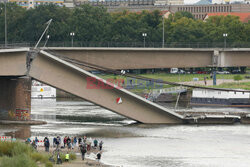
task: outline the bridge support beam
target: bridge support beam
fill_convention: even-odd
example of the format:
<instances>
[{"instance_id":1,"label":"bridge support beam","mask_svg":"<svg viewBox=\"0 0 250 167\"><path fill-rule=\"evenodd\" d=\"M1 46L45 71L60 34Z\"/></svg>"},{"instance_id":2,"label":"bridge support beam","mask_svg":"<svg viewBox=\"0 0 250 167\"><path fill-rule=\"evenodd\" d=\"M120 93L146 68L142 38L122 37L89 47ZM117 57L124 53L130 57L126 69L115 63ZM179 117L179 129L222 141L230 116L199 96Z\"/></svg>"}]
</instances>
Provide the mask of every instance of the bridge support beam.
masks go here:
<instances>
[{"instance_id":1,"label":"bridge support beam","mask_svg":"<svg viewBox=\"0 0 250 167\"><path fill-rule=\"evenodd\" d=\"M19 120L21 121L30 120L31 104L31 79L28 77L1 77L0 80L0 115L1 119L14 120Z\"/></svg>"}]
</instances>

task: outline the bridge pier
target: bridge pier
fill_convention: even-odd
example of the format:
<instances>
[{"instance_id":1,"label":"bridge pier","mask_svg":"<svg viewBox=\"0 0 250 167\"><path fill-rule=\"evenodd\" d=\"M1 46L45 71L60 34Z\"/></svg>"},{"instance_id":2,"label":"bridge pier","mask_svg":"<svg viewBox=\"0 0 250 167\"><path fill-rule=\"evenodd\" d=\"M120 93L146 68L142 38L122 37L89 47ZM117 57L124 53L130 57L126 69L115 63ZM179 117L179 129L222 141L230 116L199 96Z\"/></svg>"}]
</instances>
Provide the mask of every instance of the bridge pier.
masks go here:
<instances>
[{"instance_id":1,"label":"bridge pier","mask_svg":"<svg viewBox=\"0 0 250 167\"><path fill-rule=\"evenodd\" d=\"M21 121L30 120L31 106L31 79L28 77L0 77L0 119L13 120L19 120Z\"/></svg>"}]
</instances>

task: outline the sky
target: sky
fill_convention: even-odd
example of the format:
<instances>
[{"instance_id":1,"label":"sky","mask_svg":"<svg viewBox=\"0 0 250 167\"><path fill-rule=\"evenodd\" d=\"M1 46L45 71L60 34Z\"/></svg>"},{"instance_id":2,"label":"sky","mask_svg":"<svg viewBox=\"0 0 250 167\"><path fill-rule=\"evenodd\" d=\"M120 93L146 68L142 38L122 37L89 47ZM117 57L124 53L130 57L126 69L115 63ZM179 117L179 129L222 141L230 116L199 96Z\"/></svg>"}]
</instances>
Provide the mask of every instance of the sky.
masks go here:
<instances>
[{"instance_id":1,"label":"sky","mask_svg":"<svg viewBox=\"0 0 250 167\"><path fill-rule=\"evenodd\" d=\"M190 4L198 2L200 0L184 0L185 5L186 4ZM242 0L231 0L232 2L235 1L244 1ZM217 0L217 1L218 1L219 0Z\"/></svg>"}]
</instances>

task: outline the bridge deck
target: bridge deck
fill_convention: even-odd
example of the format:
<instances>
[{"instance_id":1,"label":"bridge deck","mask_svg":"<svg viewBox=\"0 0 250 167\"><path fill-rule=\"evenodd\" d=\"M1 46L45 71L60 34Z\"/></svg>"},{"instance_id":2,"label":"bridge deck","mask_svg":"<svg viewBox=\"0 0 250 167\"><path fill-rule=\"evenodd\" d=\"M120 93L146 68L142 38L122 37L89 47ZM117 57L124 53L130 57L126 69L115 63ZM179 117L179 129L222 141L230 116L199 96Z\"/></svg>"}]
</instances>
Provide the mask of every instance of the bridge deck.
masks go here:
<instances>
[{"instance_id":1,"label":"bridge deck","mask_svg":"<svg viewBox=\"0 0 250 167\"><path fill-rule=\"evenodd\" d=\"M112 84L82 69L77 67L54 56L42 50L38 55L32 62L31 68L29 74L32 78L77 96L101 106L117 113L138 121L144 123L167 123L171 124L182 123L183 118L184 117L161 106L151 102L124 89L120 88L114 87L110 89ZM109 89L103 89L105 88L97 89L91 89L88 80L89 78L96 79L95 85L101 85L107 88L109 85ZM117 102L117 98L122 98L122 103L118 104Z\"/></svg>"}]
</instances>

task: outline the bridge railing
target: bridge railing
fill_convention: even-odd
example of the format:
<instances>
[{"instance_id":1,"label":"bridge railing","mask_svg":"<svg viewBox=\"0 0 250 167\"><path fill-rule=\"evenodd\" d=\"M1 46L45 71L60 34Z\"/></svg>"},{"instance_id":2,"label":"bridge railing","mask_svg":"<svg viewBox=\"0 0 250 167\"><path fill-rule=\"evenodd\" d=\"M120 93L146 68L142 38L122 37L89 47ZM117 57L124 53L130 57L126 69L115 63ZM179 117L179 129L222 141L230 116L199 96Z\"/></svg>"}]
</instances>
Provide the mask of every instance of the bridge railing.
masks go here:
<instances>
[{"instance_id":1,"label":"bridge railing","mask_svg":"<svg viewBox=\"0 0 250 167\"><path fill-rule=\"evenodd\" d=\"M234 43L229 42L225 44L224 42L218 42L214 43L210 42L178 42L166 43L165 42L164 47L161 42L145 42L145 45L144 42L91 42L79 41L75 41L74 40L73 45L71 41L64 41L60 42L56 41L47 41L49 42L45 45L48 47L100 47L131 47L131 48L135 47L139 47L143 48L144 46L147 48L163 48L161 47L168 48L226 48L250 48L250 42L232 42ZM2 42L0 42L0 48L6 48L27 47L34 47L36 43L37 42L18 42L10 43L6 45ZM39 47L43 47L45 42L41 42L39 46Z\"/></svg>"}]
</instances>

